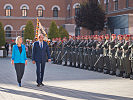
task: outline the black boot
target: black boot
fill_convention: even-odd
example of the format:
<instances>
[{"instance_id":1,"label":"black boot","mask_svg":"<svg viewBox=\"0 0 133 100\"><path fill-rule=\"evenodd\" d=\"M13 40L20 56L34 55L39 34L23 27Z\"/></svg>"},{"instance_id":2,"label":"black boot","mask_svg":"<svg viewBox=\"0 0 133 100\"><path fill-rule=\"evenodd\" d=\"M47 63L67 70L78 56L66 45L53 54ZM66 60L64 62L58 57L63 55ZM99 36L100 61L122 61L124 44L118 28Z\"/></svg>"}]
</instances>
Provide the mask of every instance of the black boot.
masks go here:
<instances>
[{"instance_id":1,"label":"black boot","mask_svg":"<svg viewBox=\"0 0 133 100\"><path fill-rule=\"evenodd\" d=\"M130 78L130 74L126 73L123 73L123 78Z\"/></svg>"},{"instance_id":2,"label":"black boot","mask_svg":"<svg viewBox=\"0 0 133 100\"><path fill-rule=\"evenodd\" d=\"M69 66L72 67L72 62L70 62Z\"/></svg>"},{"instance_id":3,"label":"black boot","mask_svg":"<svg viewBox=\"0 0 133 100\"><path fill-rule=\"evenodd\" d=\"M77 64L79 65L75 68L80 68L80 64Z\"/></svg>"},{"instance_id":4,"label":"black boot","mask_svg":"<svg viewBox=\"0 0 133 100\"><path fill-rule=\"evenodd\" d=\"M76 67L76 63L74 63L73 67Z\"/></svg>"},{"instance_id":5,"label":"black boot","mask_svg":"<svg viewBox=\"0 0 133 100\"><path fill-rule=\"evenodd\" d=\"M82 64L81 67L81 69L84 69L84 66L86 65Z\"/></svg>"},{"instance_id":6,"label":"black boot","mask_svg":"<svg viewBox=\"0 0 133 100\"><path fill-rule=\"evenodd\" d=\"M67 66L67 62L64 62L66 63L62 66Z\"/></svg>"}]
</instances>

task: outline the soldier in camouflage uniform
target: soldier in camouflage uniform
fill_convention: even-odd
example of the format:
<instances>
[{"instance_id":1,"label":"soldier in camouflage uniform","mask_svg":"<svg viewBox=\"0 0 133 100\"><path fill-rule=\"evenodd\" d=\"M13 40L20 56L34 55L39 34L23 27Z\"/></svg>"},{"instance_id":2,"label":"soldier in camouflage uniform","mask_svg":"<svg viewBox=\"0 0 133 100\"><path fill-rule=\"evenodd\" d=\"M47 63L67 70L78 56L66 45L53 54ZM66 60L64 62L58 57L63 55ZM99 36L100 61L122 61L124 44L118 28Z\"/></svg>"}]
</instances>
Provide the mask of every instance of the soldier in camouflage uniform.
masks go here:
<instances>
[{"instance_id":1,"label":"soldier in camouflage uniform","mask_svg":"<svg viewBox=\"0 0 133 100\"><path fill-rule=\"evenodd\" d=\"M85 35L83 38L82 50L80 51L82 52L81 59L81 65L82 63L81 68L82 69L84 69L85 65L85 58L86 46L88 40L87 39Z\"/></svg>"},{"instance_id":2,"label":"soldier in camouflage uniform","mask_svg":"<svg viewBox=\"0 0 133 100\"><path fill-rule=\"evenodd\" d=\"M129 44L129 37L131 36L127 35L125 37L125 42L123 46L122 47L122 54L123 62L122 60L124 69L123 77L125 78L129 78L130 77L131 69L131 63L129 59L130 52L131 52L129 48L128 50Z\"/></svg>"},{"instance_id":3,"label":"soldier in camouflage uniform","mask_svg":"<svg viewBox=\"0 0 133 100\"><path fill-rule=\"evenodd\" d=\"M94 65L94 66L98 72L103 72L103 67L104 69L103 65L104 66L103 51L103 47L102 46L104 42L103 36L99 36L97 46L96 48L97 60Z\"/></svg>"},{"instance_id":4,"label":"soldier in camouflage uniform","mask_svg":"<svg viewBox=\"0 0 133 100\"><path fill-rule=\"evenodd\" d=\"M131 63L131 70L130 79L133 80L133 35L131 35L131 39L129 48L131 51L129 59Z\"/></svg>"},{"instance_id":5,"label":"soldier in camouflage uniform","mask_svg":"<svg viewBox=\"0 0 133 100\"><path fill-rule=\"evenodd\" d=\"M123 44L123 35L118 35L118 41L116 46L115 46L117 49L115 55L117 68L116 69L116 76L120 77L123 76L124 68L123 69L122 56L122 51L121 47Z\"/></svg>"},{"instance_id":6,"label":"soldier in camouflage uniform","mask_svg":"<svg viewBox=\"0 0 133 100\"><path fill-rule=\"evenodd\" d=\"M89 70L93 70L93 65L94 67L92 60L92 45L94 41L93 38L92 34L90 37L90 40L88 44L88 60L89 58L88 64L88 68Z\"/></svg>"},{"instance_id":7,"label":"soldier in camouflage uniform","mask_svg":"<svg viewBox=\"0 0 133 100\"><path fill-rule=\"evenodd\" d=\"M96 48L98 43L97 39L98 41L98 35L95 35L94 38L94 40L92 44L92 54L91 52L92 56L92 66L94 71L95 71L99 70L95 67L97 66L94 66L98 58L97 57Z\"/></svg>"},{"instance_id":8,"label":"soldier in camouflage uniform","mask_svg":"<svg viewBox=\"0 0 133 100\"><path fill-rule=\"evenodd\" d=\"M116 38L116 34L112 34L111 39L112 39L109 43L109 53L110 67L110 73L108 74L113 75L117 74L116 73L116 60L115 56L116 48L115 46L117 42Z\"/></svg>"},{"instance_id":9,"label":"soldier in camouflage uniform","mask_svg":"<svg viewBox=\"0 0 133 100\"><path fill-rule=\"evenodd\" d=\"M62 46L62 42L60 37L59 39L58 48L58 52L57 59L56 59L58 64L62 64L62 58L61 60L62 56L62 51L63 53Z\"/></svg>"},{"instance_id":10,"label":"soldier in camouflage uniform","mask_svg":"<svg viewBox=\"0 0 133 100\"><path fill-rule=\"evenodd\" d=\"M65 51L64 55L63 55L65 63L64 66L67 66L67 62L68 62L70 56L70 52L71 48L70 47L72 40L72 36L69 36L69 39L65 45L64 44Z\"/></svg>"},{"instance_id":11,"label":"soldier in camouflage uniform","mask_svg":"<svg viewBox=\"0 0 133 100\"><path fill-rule=\"evenodd\" d=\"M103 45L103 49L104 63L104 69L103 70L104 74L109 74L110 72L110 62L108 54L109 52L109 41L110 37L107 33L105 36L105 38L106 40L104 44Z\"/></svg>"},{"instance_id":12,"label":"soldier in camouflage uniform","mask_svg":"<svg viewBox=\"0 0 133 100\"><path fill-rule=\"evenodd\" d=\"M88 45L90 41L89 38L89 36L87 36L85 37L86 43L86 44L84 48L84 61L85 65L84 69L86 69L87 70L89 66L88 61L89 63L88 51L88 47L89 49Z\"/></svg>"}]
</instances>

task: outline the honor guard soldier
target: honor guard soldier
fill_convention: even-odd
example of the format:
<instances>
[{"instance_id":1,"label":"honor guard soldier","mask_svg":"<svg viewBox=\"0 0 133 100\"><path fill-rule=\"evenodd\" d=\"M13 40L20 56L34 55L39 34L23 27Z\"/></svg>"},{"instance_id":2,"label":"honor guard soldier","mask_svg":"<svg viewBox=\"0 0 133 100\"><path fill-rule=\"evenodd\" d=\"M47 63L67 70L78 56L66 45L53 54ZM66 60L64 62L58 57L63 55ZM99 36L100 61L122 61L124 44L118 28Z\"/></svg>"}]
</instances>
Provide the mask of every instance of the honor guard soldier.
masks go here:
<instances>
[{"instance_id":1,"label":"honor guard soldier","mask_svg":"<svg viewBox=\"0 0 133 100\"><path fill-rule=\"evenodd\" d=\"M129 36L131 37L130 46L129 47L131 51L129 59L131 63L131 70L130 79L133 80L133 35Z\"/></svg>"},{"instance_id":2,"label":"honor guard soldier","mask_svg":"<svg viewBox=\"0 0 133 100\"><path fill-rule=\"evenodd\" d=\"M110 63L108 54L109 50L109 41L110 37L109 34L106 34L105 37L105 43L103 45L103 49L104 63L104 69L103 70L104 74L109 74L110 72Z\"/></svg>"},{"instance_id":3,"label":"honor guard soldier","mask_svg":"<svg viewBox=\"0 0 133 100\"><path fill-rule=\"evenodd\" d=\"M111 37L112 40L109 42L109 52L110 66L110 73L108 74L113 75L117 74L116 73L116 60L115 56L116 48L115 46L117 42L116 38L116 34L112 34Z\"/></svg>"},{"instance_id":4,"label":"honor guard soldier","mask_svg":"<svg viewBox=\"0 0 133 100\"><path fill-rule=\"evenodd\" d=\"M130 76L131 70L131 66L130 68L131 64L131 63L129 59L130 51L130 49L128 49L129 45L129 39L130 35L126 35L125 38L125 42L123 46L122 47L122 54L123 62L122 60L124 69L123 77L125 78L129 78Z\"/></svg>"},{"instance_id":5,"label":"honor guard soldier","mask_svg":"<svg viewBox=\"0 0 133 100\"><path fill-rule=\"evenodd\" d=\"M94 40L92 44L92 65L94 66L92 66L95 72L96 70L97 72L97 68L93 65L95 64L97 60L97 56L96 49L98 43L97 39L98 41L98 35L94 35Z\"/></svg>"},{"instance_id":6,"label":"honor guard soldier","mask_svg":"<svg viewBox=\"0 0 133 100\"><path fill-rule=\"evenodd\" d=\"M123 35L118 35L118 41L116 46L115 46L117 49L115 54L116 62L116 68L117 66L116 71L116 76L121 77L123 76L124 70L122 60L122 50L121 46L123 45Z\"/></svg>"},{"instance_id":7,"label":"honor guard soldier","mask_svg":"<svg viewBox=\"0 0 133 100\"><path fill-rule=\"evenodd\" d=\"M94 67L92 60L92 45L94 41L93 38L94 38L92 34L90 37L90 41L88 45L89 49L88 47L88 55L89 59L88 66L89 64L88 68L89 70L93 70L93 65Z\"/></svg>"},{"instance_id":8,"label":"honor guard soldier","mask_svg":"<svg viewBox=\"0 0 133 100\"><path fill-rule=\"evenodd\" d=\"M104 42L105 42L103 38L105 38L103 36L99 36L97 46L96 48L97 60L94 65L94 66L96 70L96 71L101 72L103 72L103 67L104 69L103 65L104 66L103 53L103 47L102 46Z\"/></svg>"}]
</instances>

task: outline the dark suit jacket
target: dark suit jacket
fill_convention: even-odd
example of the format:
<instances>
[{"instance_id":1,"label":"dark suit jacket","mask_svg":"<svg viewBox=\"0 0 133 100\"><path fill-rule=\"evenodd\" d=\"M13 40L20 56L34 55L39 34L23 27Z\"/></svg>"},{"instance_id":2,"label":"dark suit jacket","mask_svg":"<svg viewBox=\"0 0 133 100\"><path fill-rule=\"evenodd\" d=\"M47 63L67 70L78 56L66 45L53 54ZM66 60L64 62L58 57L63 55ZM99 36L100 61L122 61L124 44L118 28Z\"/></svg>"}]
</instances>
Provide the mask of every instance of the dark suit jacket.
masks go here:
<instances>
[{"instance_id":1,"label":"dark suit jacket","mask_svg":"<svg viewBox=\"0 0 133 100\"><path fill-rule=\"evenodd\" d=\"M42 52L41 52L41 48L40 48L39 41L37 41L33 44L33 48L32 48L32 60L37 62L41 62L41 60L45 62L47 61L47 56L48 56L48 59L51 59L49 49L47 42L43 41L43 48L42 48ZM46 56L46 55L48 55ZM42 59L41 59L42 58Z\"/></svg>"}]
</instances>

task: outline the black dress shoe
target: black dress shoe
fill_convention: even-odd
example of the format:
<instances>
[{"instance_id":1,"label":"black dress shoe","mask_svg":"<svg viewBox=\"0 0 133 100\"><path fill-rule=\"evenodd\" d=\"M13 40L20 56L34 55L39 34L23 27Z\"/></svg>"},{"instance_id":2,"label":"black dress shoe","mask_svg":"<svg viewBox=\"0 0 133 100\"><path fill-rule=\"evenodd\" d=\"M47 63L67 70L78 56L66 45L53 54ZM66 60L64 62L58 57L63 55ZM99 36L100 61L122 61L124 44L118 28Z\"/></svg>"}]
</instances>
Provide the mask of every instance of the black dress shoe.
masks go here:
<instances>
[{"instance_id":1,"label":"black dress shoe","mask_svg":"<svg viewBox=\"0 0 133 100\"><path fill-rule=\"evenodd\" d=\"M37 87L40 87L41 85L42 84L37 84Z\"/></svg>"},{"instance_id":2,"label":"black dress shoe","mask_svg":"<svg viewBox=\"0 0 133 100\"><path fill-rule=\"evenodd\" d=\"M41 86L44 86L43 82L42 84L41 82Z\"/></svg>"}]
</instances>

